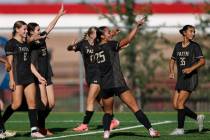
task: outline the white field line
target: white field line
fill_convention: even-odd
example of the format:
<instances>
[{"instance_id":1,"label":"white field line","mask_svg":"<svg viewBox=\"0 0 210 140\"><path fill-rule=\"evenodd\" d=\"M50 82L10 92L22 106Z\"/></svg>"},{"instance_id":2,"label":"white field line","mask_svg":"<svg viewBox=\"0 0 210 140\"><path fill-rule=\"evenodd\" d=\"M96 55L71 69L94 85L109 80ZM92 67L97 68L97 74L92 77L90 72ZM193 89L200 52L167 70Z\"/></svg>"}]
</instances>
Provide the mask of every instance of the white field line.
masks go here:
<instances>
[{"instance_id":1,"label":"white field line","mask_svg":"<svg viewBox=\"0 0 210 140\"><path fill-rule=\"evenodd\" d=\"M83 136L102 133L105 131L93 131L95 132L90 132L77 134L65 135L56 137L52 137L48 138L38 139L39 140L46 140L57 139L71 137L79 136ZM145 127L142 125L135 125L137 126L133 126L121 128L113 130L111 131L113 132L125 130L127 130L131 129ZM159 122L151 124L154 126L156 125L167 124L174 122L172 121L162 121L164 122Z\"/></svg>"}]
</instances>

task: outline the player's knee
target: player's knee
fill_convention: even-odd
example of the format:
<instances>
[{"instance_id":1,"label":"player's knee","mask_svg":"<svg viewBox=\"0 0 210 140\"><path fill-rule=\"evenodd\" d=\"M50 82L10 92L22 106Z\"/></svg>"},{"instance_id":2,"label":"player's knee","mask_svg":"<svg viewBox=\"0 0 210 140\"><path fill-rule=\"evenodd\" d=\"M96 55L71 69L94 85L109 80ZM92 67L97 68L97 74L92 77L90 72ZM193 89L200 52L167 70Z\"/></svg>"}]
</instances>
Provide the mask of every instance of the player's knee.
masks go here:
<instances>
[{"instance_id":1,"label":"player's knee","mask_svg":"<svg viewBox=\"0 0 210 140\"><path fill-rule=\"evenodd\" d=\"M28 102L28 108L31 109L35 109L36 108L36 104L35 101L31 100Z\"/></svg>"},{"instance_id":2,"label":"player's knee","mask_svg":"<svg viewBox=\"0 0 210 140\"><path fill-rule=\"evenodd\" d=\"M90 98L87 99L87 104L94 104L95 100L96 99Z\"/></svg>"},{"instance_id":3,"label":"player's knee","mask_svg":"<svg viewBox=\"0 0 210 140\"><path fill-rule=\"evenodd\" d=\"M112 114L113 110L111 107L108 107L104 106L104 112L110 114Z\"/></svg>"},{"instance_id":4,"label":"player's knee","mask_svg":"<svg viewBox=\"0 0 210 140\"><path fill-rule=\"evenodd\" d=\"M14 104L13 102L11 106L13 110L16 110L21 106L21 102L15 102Z\"/></svg>"},{"instance_id":5,"label":"player's knee","mask_svg":"<svg viewBox=\"0 0 210 140\"><path fill-rule=\"evenodd\" d=\"M103 113L111 115L113 114L113 111L109 110L110 111L106 111Z\"/></svg>"},{"instance_id":6,"label":"player's knee","mask_svg":"<svg viewBox=\"0 0 210 140\"><path fill-rule=\"evenodd\" d=\"M177 105L177 109L183 109L184 107L184 103L182 102L178 102Z\"/></svg>"},{"instance_id":7,"label":"player's knee","mask_svg":"<svg viewBox=\"0 0 210 140\"><path fill-rule=\"evenodd\" d=\"M132 112L136 112L141 109L138 105L132 105L134 106L130 106L130 108Z\"/></svg>"},{"instance_id":8,"label":"player's knee","mask_svg":"<svg viewBox=\"0 0 210 140\"><path fill-rule=\"evenodd\" d=\"M55 107L55 102L51 103L49 103L49 108L52 109Z\"/></svg>"}]
</instances>

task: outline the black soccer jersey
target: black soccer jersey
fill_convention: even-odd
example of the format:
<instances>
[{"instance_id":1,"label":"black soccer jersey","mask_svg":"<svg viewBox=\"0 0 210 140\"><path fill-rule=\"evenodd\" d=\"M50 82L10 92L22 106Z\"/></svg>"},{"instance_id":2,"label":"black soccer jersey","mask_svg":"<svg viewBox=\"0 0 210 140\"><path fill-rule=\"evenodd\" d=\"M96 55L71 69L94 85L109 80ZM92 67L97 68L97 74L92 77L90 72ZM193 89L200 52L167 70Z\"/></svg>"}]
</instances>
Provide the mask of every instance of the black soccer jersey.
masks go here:
<instances>
[{"instance_id":1,"label":"black soccer jersey","mask_svg":"<svg viewBox=\"0 0 210 140\"><path fill-rule=\"evenodd\" d=\"M33 82L33 73L32 75L30 64L31 66L30 48L27 43L21 43L15 39L14 38L9 40L5 47L5 51L7 56L12 55L13 55L13 60L12 64L13 68L14 79L17 85L29 84Z\"/></svg>"},{"instance_id":2,"label":"black soccer jersey","mask_svg":"<svg viewBox=\"0 0 210 140\"><path fill-rule=\"evenodd\" d=\"M202 58L203 56L200 46L196 43L192 41L191 41L189 45L188 46L184 48L183 46L182 48L182 42L178 42L175 47L172 55L172 60L173 58L176 62L177 63L178 75L182 75L183 74L182 71L185 67L186 68L190 67L194 64L200 59L198 58Z\"/></svg>"},{"instance_id":3,"label":"black soccer jersey","mask_svg":"<svg viewBox=\"0 0 210 140\"><path fill-rule=\"evenodd\" d=\"M98 61L100 69L102 81L102 87L103 89L107 89L121 87L127 87L124 77L121 70L119 55L119 42L115 41L110 41L104 44L98 46L102 50L98 52Z\"/></svg>"},{"instance_id":4,"label":"black soccer jersey","mask_svg":"<svg viewBox=\"0 0 210 140\"><path fill-rule=\"evenodd\" d=\"M197 70L195 70L189 74L185 74L181 71L183 71L183 69L191 67L193 65L198 62L199 59L203 57L202 51L199 45L195 42L191 41L187 47L182 47L182 42L178 42L175 47L171 58L175 60L176 61L178 74L177 75L177 82L176 89L181 90L187 90L191 91L195 89L198 83L198 79Z\"/></svg>"},{"instance_id":5,"label":"black soccer jersey","mask_svg":"<svg viewBox=\"0 0 210 140\"><path fill-rule=\"evenodd\" d=\"M30 47L32 48L31 55L31 60L32 64L34 64L39 73L46 79L50 78L54 75L53 74L50 62L49 55L47 49L46 42L46 38L43 38L38 41L34 41L30 43ZM47 32L42 32L41 35L45 35L46 33Z\"/></svg>"},{"instance_id":6,"label":"black soccer jersey","mask_svg":"<svg viewBox=\"0 0 210 140\"><path fill-rule=\"evenodd\" d=\"M83 40L79 42L78 42L76 46L75 52L80 51L81 55L82 55L85 69L85 74L87 83L89 84L93 83L98 84L100 83L100 73L99 68L97 63L97 59L96 52L98 52L98 50L97 46L93 45L95 46L90 45L88 41L87 40Z\"/></svg>"}]
</instances>

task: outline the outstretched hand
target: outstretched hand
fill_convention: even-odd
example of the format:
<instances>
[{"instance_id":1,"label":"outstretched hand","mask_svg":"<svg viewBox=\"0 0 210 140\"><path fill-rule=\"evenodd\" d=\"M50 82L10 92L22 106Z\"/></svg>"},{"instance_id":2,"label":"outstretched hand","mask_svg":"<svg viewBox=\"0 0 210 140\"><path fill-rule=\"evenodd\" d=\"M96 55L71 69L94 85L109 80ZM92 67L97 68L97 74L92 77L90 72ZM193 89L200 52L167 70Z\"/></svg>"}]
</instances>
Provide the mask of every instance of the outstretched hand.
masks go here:
<instances>
[{"instance_id":1,"label":"outstretched hand","mask_svg":"<svg viewBox=\"0 0 210 140\"><path fill-rule=\"evenodd\" d=\"M78 41L75 37L71 42L71 43L67 48L68 51L75 50L76 50L76 45L78 42Z\"/></svg>"},{"instance_id":2,"label":"outstretched hand","mask_svg":"<svg viewBox=\"0 0 210 140\"><path fill-rule=\"evenodd\" d=\"M62 2L61 7L59 11L59 15L61 16L65 14L66 12L64 8L64 6Z\"/></svg>"},{"instance_id":3,"label":"outstretched hand","mask_svg":"<svg viewBox=\"0 0 210 140\"><path fill-rule=\"evenodd\" d=\"M136 21L137 26L140 26L144 24L145 22L146 16L145 16L139 20Z\"/></svg>"},{"instance_id":4,"label":"outstretched hand","mask_svg":"<svg viewBox=\"0 0 210 140\"><path fill-rule=\"evenodd\" d=\"M113 37L119 34L120 32L119 28L113 28L110 33L112 37Z\"/></svg>"}]
</instances>

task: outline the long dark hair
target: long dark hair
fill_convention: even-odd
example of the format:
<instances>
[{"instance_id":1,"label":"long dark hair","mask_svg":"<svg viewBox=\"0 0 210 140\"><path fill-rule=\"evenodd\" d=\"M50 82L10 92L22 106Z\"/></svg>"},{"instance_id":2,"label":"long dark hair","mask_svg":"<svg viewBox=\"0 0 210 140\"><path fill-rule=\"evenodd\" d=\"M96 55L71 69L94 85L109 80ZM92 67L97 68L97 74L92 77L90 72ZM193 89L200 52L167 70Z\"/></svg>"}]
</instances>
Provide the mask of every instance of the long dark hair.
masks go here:
<instances>
[{"instance_id":1,"label":"long dark hair","mask_svg":"<svg viewBox=\"0 0 210 140\"><path fill-rule=\"evenodd\" d=\"M20 29L23 25L28 25L23 21L16 21L13 26L12 37L14 37L15 36L17 32L16 33L16 29Z\"/></svg>"},{"instance_id":2,"label":"long dark hair","mask_svg":"<svg viewBox=\"0 0 210 140\"><path fill-rule=\"evenodd\" d=\"M184 36L184 32L188 30L190 28L196 28L194 26L190 25L186 25L184 26L183 27L183 28L179 30L180 34L183 36Z\"/></svg>"},{"instance_id":3,"label":"long dark hair","mask_svg":"<svg viewBox=\"0 0 210 140\"><path fill-rule=\"evenodd\" d=\"M97 43L100 43L101 41L101 36L104 35L104 29L108 28L106 27L108 26L102 26L98 28L96 32L97 37L96 38Z\"/></svg>"},{"instance_id":4,"label":"long dark hair","mask_svg":"<svg viewBox=\"0 0 210 140\"><path fill-rule=\"evenodd\" d=\"M31 36L31 32L33 32L38 25L39 27L39 24L32 22L27 25L28 35Z\"/></svg>"}]
</instances>

